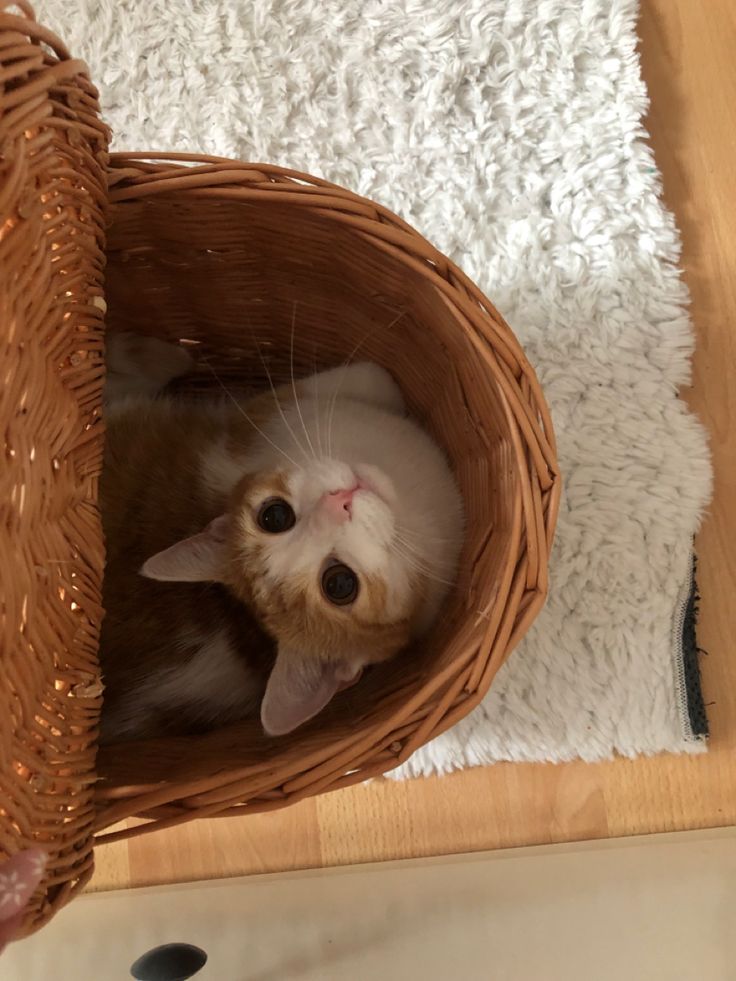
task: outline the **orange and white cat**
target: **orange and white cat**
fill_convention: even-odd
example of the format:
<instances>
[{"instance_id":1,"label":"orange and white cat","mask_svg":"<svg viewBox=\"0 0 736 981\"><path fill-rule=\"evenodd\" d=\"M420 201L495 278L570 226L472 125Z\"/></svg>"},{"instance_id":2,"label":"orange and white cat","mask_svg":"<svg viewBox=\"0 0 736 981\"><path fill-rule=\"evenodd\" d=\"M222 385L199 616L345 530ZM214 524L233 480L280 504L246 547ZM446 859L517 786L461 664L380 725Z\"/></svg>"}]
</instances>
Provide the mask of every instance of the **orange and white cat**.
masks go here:
<instances>
[{"instance_id":1,"label":"orange and white cat","mask_svg":"<svg viewBox=\"0 0 736 981\"><path fill-rule=\"evenodd\" d=\"M167 382L190 369L190 358L181 348L129 334L108 337L107 437L100 497L107 548L101 659L106 690L102 727L103 741L197 731L258 714L267 735L287 734L319 712L339 690L356 683L366 667L393 657L431 626L453 581L463 537L463 509L459 491L443 451L406 413L401 392L387 371L372 363L359 363L327 371L240 402L231 394L202 402L160 395Z\"/></svg>"}]
</instances>

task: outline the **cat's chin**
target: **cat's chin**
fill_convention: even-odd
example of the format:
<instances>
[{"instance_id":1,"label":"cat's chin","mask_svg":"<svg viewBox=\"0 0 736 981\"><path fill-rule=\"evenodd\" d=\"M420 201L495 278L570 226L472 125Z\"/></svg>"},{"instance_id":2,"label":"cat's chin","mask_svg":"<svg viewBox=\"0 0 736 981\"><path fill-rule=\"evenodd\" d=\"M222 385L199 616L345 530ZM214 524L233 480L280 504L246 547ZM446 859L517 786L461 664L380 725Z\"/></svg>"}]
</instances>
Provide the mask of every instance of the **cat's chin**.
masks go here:
<instances>
[{"instance_id":1,"label":"cat's chin","mask_svg":"<svg viewBox=\"0 0 736 981\"><path fill-rule=\"evenodd\" d=\"M354 675L350 678L341 681L338 688L338 692L351 688L357 684L361 679L364 672L364 668L358 668Z\"/></svg>"}]
</instances>

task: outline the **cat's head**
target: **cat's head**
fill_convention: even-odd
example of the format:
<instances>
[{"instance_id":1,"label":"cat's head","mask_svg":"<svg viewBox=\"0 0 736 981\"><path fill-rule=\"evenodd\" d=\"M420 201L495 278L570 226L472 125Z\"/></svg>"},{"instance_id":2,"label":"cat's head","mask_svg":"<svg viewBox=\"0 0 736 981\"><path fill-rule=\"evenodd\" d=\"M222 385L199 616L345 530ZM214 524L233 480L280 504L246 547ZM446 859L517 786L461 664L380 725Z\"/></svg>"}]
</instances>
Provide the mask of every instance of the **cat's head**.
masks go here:
<instances>
[{"instance_id":1,"label":"cat's head","mask_svg":"<svg viewBox=\"0 0 736 981\"><path fill-rule=\"evenodd\" d=\"M246 603L276 642L277 656L260 708L264 730L273 736L288 733L318 713L338 691L357 682L365 668L393 657L431 621L446 590L448 559L432 541L433 515L421 513L432 497L402 494L385 472L376 466L348 464L321 458L304 467L284 467L245 476L235 488L230 508L201 532L148 559L141 572L150 578L173 581L220 581Z\"/></svg>"}]
</instances>

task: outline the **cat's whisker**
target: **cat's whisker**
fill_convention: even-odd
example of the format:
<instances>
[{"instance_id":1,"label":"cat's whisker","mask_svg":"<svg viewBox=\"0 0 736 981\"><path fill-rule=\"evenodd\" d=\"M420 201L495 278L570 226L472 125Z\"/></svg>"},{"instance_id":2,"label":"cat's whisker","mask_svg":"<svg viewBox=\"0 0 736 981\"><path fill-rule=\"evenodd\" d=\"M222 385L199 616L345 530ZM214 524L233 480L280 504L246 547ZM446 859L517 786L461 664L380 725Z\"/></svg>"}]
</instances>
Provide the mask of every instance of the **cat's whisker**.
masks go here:
<instances>
[{"instance_id":1,"label":"cat's whisker","mask_svg":"<svg viewBox=\"0 0 736 981\"><path fill-rule=\"evenodd\" d=\"M415 534L406 528L400 527L396 531L396 536L407 544L414 543L420 545L429 542L435 544L447 544L454 540L446 537L432 536L421 534Z\"/></svg>"},{"instance_id":2,"label":"cat's whisker","mask_svg":"<svg viewBox=\"0 0 736 981\"><path fill-rule=\"evenodd\" d=\"M419 560L413 555L404 551L399 547L393 549L415 568L431 578L435 578L437 581L449 584L449 581L439 575L427 564Z\"/></svg>"},{"instance_id":3,"label":"cat's whisker","mask_svg":"<svg viewBox=\"0 0 736 981\"><path fill-rule=\"evenodd\" d=\"M331 460L333 455L332 448L333 419L338 393L343 379L341 378L334 391L331 398L328 413L327 427L328 435L328 453ZM349 365L348 363L343 366L343 376Z\"/></svg>"},{"instance_id":4,"label":"cat's whisker","mask_svg":"<svg viewBox=\"0 0 736 981\"><path fill-rule=\"evenodd\" d=\"M423 569L429 574L436 575L437 571L441 572L445 571L441 566L439 570L430 565L428 561L416 550L412 549L399 539L395 539L394 543L401 552L402 556L413 561L414 565ZM445 581L447 580L441 579L437 581ZM448 574L451 572L448 568Z\"/></svg>"},{"instance_id":5,"label":"cat's whisker","mask_svg":"<svg viewBox=\"0 0 736 981\"><path fill-rule=\"evenodd\" d=\"M438 575L424 563L418 560L416 556L404 551L395 539L391 546L392 550L404 560L408 566L425 578L443 585L450 587L455 585L454 581L446 579Z\"/></svg>"},{"instance_id":6,"label":"cat's whisker","mask_svg":"<svg viewBox=\"0 0 736 981\"><path fill-rule=\"evenodd\" d=\"M342 366L342 373L336 386L331 400L328 417L328 449L330 457L332 457L332 429L335 405L347 371L354 359L357 353L371 335L371 330L365 332L348 356ZM405 314L406 311L402 310L396 316L384 329L389 332Z\"/></svg>"},{"instance_id":7,"label":"cat's whisker","mask_svg":"<svg viewBox=\"0 0 736 981\"><path fill-rule=\"evenodd\" d=\"M418 548L416 543L413 543L402 536L401 532L397 531L395 534L395 541L423 561L423 551ZM433 540L430 538L421 540L423 544Z\"/></svg>"},{"instance_id":8,"label":"cat's whisker","mask_svg":"<svg viewBox=\"0 0 736 981\"><path fill-rule=\"evenodd\" d=\"M257 424L242 407L222 381L208 359L204 358L203 360L210 370L225 394L230 400L239 412L250 424L277 452L283 456L298 470L302 470L301 465L297 463L294 459L273 441Z\"/></svg>"},{"instance_id":9,"label":"cat's whisker","mask_svg":"<svg viewBox=\"0 0 736 981\"><path fill-rule=\"evenodd\" d=\"M321 425L321 409L319 397L319 385L316 385L314 390L313 399L315 403L315 415L316 435L320 458L324 459L324 450L322 442ZM316 346L313 352L313 356L314 378L318 375L317 365Z\"/></svg>"},{"instance_id":10,"label":"cat's whisker","mask_svg":"<svg viewBox=\"0 0 736 981\"><path fill-rule=\"evenodd\" d=\"M420 574L443 585L454 588L457 584L457 579L451 581L439 577L433 574L432 571L427 569L421 559L415 559L415 554L407 554L403 552L401 546L406 545L408 548L408 543L399 536L394 541L394 551L399 555ZM491 613L487 610L476 607L471 614L480 620L489 621L491 618Z\"/></svg>"},{"instance_id":11,"label":"cat's whisker","mask_svg":"<svg viewBox=\"0 0 736 981\"><path fill-rule=\"evenodd\" d=\"M294 372L294 342L297 302L294 301L293 307L290 337L290 364L291 384L296 410L306 439L314 460L317 459L314 448L307 430L298 397Z\"/></svg>"},{"instance_id":12,"label":"cat's whisker","mask_svg":"<svg viewBox=\"0 0 736 981\"><path fill-rule=\"evenodd\" d=\"M309 462L309 455L298 439L293 429L289 423L282 408L274 383L271 372L263 354L259 340L251 330L251 335L258 351L260 359L267 377L272 394L279 414L293 440L294 444L304 456L308 464Z\"/></svg>"},{"instance_id":13,"label":"cat's whisker","mask_svg":"<svg viewBox=\"0 0 736 981\"><path fill-rule=\"evenodd\" d=\"M452 587L456 584L452 581L438 576L423 568L414 566L409 558L399 553L408 567L416 572L416 574L425 579L447 587Z\"/></svg>"}]
</instances>

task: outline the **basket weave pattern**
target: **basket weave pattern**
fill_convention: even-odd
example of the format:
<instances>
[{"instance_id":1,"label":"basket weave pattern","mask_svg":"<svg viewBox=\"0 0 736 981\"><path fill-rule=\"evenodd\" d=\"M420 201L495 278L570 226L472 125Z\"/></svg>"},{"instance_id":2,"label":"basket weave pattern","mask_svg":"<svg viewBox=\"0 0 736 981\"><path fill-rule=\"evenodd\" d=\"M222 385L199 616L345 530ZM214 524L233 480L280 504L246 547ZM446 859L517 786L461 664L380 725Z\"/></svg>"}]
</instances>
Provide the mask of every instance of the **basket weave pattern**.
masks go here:
<instances>
[{"instance_id":1,"label":"basket weave pattern","mask_svg":"<svg viewBox=\"0 0 736 981\"><path fill-rule=\"evenodd\" d=\"M83 885L91 873L95 729L101 696L96 659L103 549L95 503L101 444L98 404L101 384L102 272L108 130L99 121L96 91L87 78L84 63L73 60L58 39L29 19L30 11L20 4L12 11L0 4L0 419L4 452L0 475L0 855L37 845L50 849L46 888L34 898L28 922L39 922Z\"/></svg>"},{"instance_id":2,"label":"basket weave pattern","mask_svg":"<svg viewBox=\"0 0 736 981\"><path fill-rule=\"evenodd\" d=\"M135 754L105 749L99 760L99 829L133 815L143 815L162 828L199 816L269 810L310 795L353 784L400 764L418 747L463 717L483 697L496 671L538 612L547 589L547 563L559 492L552 428L539 384L515 337L493 306L453 264L400 219L378 205L316 178L271 166L184 155L130 154L111 157L107 273L108 325L187 342L230 386L264 386L261 357L265 351L272 374L287 373L292 319L295 324L293 360L301 374L345 360L355 351L388 367L400 381L412 408L450 453L466 500L469 527L459 587L441 625L423 646L422 671L387 670L374 697L361 686L359 703L349 697L293 737L264 743L254 727L240 724L196 740L170 739L137 744ZM138 826L113 831L104 840L142 833ZM213 387L212 375L204 368L193 387Z\"/></svg>"},{"instance_id":3,"label":"basket weave pattern","mask_svg":"<svg viewBox=\"0 0 736 981\"><path fill-rule=\"evenodd\" d=\"M89 873L92 821L99 844L202 817L268 811L384 773L467 714L483 698L500 666L534 619L547 592L547 567L560 493L553 428L539 384L511 329L487 299L458 268L407 224L379 205L315 177L273 166L191 155L113 154L104 186L106 131L97 120L94 90L57 40L52 57L38 46L50 37L34 24L3 14L0 24L4 68L16 71L0 90L0 134L16 148L1 166L21 166L13 195L2 194L0 260L15 277L2 283L4 365L12 364L11 393L3 391L2 422L13 465L2 475L2 573L10 584L3 614L0 736L3 748L0 844L11 852L44 834L57 856L51 890L32 921L38 925ZM97 760L94 805L90 797L98 703L96 647L103 554L94 502L102 438L99 424L102 259L99 224L106 207L109 215L105 244L107 325L188 344L201 368L187 385L191 395L216 388L212 375L234 392L264 387L266 367L274 377L305 374L358 357L380 362L396 376L414 413L448 452L465 499L467 530L459 581L436 629L413 652L381 668L296 734L267 741L256 723L243 723L197 738L171 738L103 748ZM23 124L9 129L8 97L27 112ZM51 213L45 194L50 186L63 203ZM31 383L33 411L18 414ZM8 338L6 309L19 325ZM148 823L119 826L134 815Z\"/></svg>"}]
</instances>

